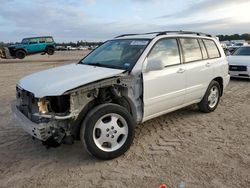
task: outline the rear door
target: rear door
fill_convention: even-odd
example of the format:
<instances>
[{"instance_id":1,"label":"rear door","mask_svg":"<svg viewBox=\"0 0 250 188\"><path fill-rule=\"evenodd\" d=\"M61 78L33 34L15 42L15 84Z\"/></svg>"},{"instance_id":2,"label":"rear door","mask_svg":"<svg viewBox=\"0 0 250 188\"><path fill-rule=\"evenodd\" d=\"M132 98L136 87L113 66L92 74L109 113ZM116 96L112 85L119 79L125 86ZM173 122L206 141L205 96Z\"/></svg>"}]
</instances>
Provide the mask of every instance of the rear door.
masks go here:
<instances>
[{"instance_id":1,"label":"rear door","mask_svg":"<svg viewBox=\"0 0 250 188\"><path fill-rule=\"evenodd\" d=\"M161 39L156 43L147 57L148 61L154 59L160 59L164 62L165 66L164 70L159 70L147 72L143 72L143 88L144 112L144 121L151 118L158 116L167 112L175 109L182 105L184 101L186 82L186 78L185 65L181 63L180 48L179 50L178 40L174 38L165 38Z\"/></svg>"},{"instance_id":2,"label":"rear door","mask_svg":"<svg viewBox=\"0 0 250 188\"><path fill-rule=\"evenodd\" d=\"M184 60L186 66L187 82L186 93L184 103L186 104L196 102L202 98L206 90L214 75L213 70L212 62L209 60L206 48L205 47L203 41L197 38L191 38L188 37L184 38L180 38L180 41L182 48Z\"/></svg>"},{"instance_id":3,"label":"rear door","mask_svg":"<svg viewBox=\"0 0 250 188\"><path fill-rule=\"evenodd\" d=\"M38 49L36 49L40 51L38 52L44 52L46 48L47 44L46 43L46 38L39 38L39 42Z\"/></svg>"}]
</instances>

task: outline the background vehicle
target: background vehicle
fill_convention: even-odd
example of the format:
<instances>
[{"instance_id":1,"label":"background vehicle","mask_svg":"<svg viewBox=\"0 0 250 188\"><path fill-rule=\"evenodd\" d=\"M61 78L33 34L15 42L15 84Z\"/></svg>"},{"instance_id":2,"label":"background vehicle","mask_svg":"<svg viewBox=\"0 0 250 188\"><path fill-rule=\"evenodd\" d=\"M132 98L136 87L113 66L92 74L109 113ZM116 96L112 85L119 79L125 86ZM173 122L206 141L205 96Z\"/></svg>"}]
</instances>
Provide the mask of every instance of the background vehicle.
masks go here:
<instances>
[{"instance_id":1,"label":"background vehicle","mask_svg":"<svg viewBox=\"0 0 250 188\"><path fill-rule=\"evenodd\" d=\"M57 46L54 48L58 51L66 51L68 49L64 46Z\"/></svg>"},{"instance_id":2,"label":"background vehicle","mask_svg":"<svg viewBox=\"0 0 250 188\"><path fill-rule=\"evenodd\" d=\"M86 46L80 46L79 45L78 50L88 50L88 47Z\"/></svg>"},{"instance_id":3,"label":"background vehicle","mask_svg":"<svg viewBox=\"0 0 250 188\"><path fill-rule=\"evenodd\" d=\"M33 54L42 53L46 53L49 55L53 55L55 50L55 43L52 36L44 36L42 37L36 37L28 38L24 38L20 44L10 45L8 48L11 56L21 59L25 58L25 56Z\"/></svg>"},{"instance_id":4,"label":"background vehicle","mask_svg":"<svg viewBox=\"0 0 250 188\"><path fill-rule=\"evenodd\" d=\"M66 46L67 50L78 50L76 47L68 46Z\"/></svg>"},{"instance_id":5,"label":"background vehicle","mask_svg":"<svg viewBox=\"0 0 250 188\"><path fill-rule=\"evenodd\" d=\"M237 77L246 78L250 78L250 47L249 45L247 46L243 46L241 47L237 50L230 56L228 57L230 74L231 77Z\"/></svg>"},{"instance_id":6,"label":"background vehicle","mask_svg":"<svg viewBox=\"0 0 250 188\"><path fill-rule=\"evenodd\" d=\"M72 143L74 139L79 137L90 154L102 159L111 159L119 156L128 150L133 141L136 123L140 123L169 112L197 103L201 111L208 113L215 110L229 81L228 68L228 62L218 40L207 34L181 31L167 31L142 34L132 34L122 35L106 42L88 55L77 64L68 65L33 74L20 80L17 86L17 101L11 106L14 114L21 125L28 133L48 144Z\"/></svg>"}]
</instances>

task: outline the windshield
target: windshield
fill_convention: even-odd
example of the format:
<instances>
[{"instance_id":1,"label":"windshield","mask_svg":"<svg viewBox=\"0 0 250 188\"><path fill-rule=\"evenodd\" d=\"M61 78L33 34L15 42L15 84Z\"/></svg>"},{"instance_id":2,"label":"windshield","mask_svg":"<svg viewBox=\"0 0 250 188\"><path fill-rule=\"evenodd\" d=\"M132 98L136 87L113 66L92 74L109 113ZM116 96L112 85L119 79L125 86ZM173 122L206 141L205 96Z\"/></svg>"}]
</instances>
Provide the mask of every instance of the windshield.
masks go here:
<instances>
[{"instance_id":1,"label":"windshield","mask_svg":"<svg viewBox=\"0 0 250 188\"><path fill-rule=\"evenodd\" d=\"M26 44L30 41L27 39L23 39L21 43L24 44Z\"/></svg>"},{"instance_id":2,"label":"windshield","mask_svg":"<svg viewBox=\"0 0 250 188\"><path fill-rule=\"evenodd\" d=\"M239 55L244 56L250 56L250 46L248 47L242 47L237 50L233 53L234 56L238 56L236 55L241 56Z\"/></svg>"},{"instance_id":3,"label":"windshield","mask_svg":"<svg viewBox=\"0 0 250 188\"><path fill-rule=\"evenodd\" d=\"M80 62L82 64L111 68L121 69L126 70L131 70L145 49L149 42L149 40L145 39L134 39L136 40L128 39L124 39L122 40L114 40L108 41L95 50Z\"/></svg>"}]
</instances>

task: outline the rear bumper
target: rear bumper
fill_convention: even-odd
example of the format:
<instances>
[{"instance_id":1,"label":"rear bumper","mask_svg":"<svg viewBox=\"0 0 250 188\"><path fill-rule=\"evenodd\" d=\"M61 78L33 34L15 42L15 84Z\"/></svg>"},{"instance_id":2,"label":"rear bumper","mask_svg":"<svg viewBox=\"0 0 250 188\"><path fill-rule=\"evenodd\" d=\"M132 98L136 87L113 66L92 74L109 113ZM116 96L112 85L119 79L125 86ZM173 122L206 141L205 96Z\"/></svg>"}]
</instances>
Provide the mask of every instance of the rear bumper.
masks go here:
<instances>
[{"instance_id":1,"label":"rear bumper","mask_svg":"<svg viewBox=\"0 0 250 188\"><path fill-rule=\"evenodd\" d=\"M15 120L20 127L21 127L28 133L32 136L40 140L45 141L49 138L48 127L46 123L37 124L31 121L21 112L17 109L15 102L14 101L11 105L11 109L13 114L14 121Z\"/></svg>"}]
</instances>

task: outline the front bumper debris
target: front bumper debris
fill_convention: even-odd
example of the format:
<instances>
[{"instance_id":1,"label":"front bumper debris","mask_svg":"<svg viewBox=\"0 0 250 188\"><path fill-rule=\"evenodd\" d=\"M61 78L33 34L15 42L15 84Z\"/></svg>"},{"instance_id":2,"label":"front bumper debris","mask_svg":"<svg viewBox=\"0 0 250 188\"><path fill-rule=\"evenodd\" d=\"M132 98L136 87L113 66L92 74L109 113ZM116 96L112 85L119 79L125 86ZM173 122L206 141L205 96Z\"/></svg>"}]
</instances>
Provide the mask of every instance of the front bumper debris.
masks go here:
<instances>
[{"instance_id":1,"label":"front bumper debris","mask_svg":"<svg viewBox=\"0 0 250 188\"><path fill-rule=\"evenodd\" d=\"M28 133L32 136L42 141L46 141L49 138L50 134L49 129L47 123L43 123L37 124L28 119L24 114L17 109L16 104L14 101L11 105L11 108L13 115L14 120Z\"/></svg>"}]
</instances>

